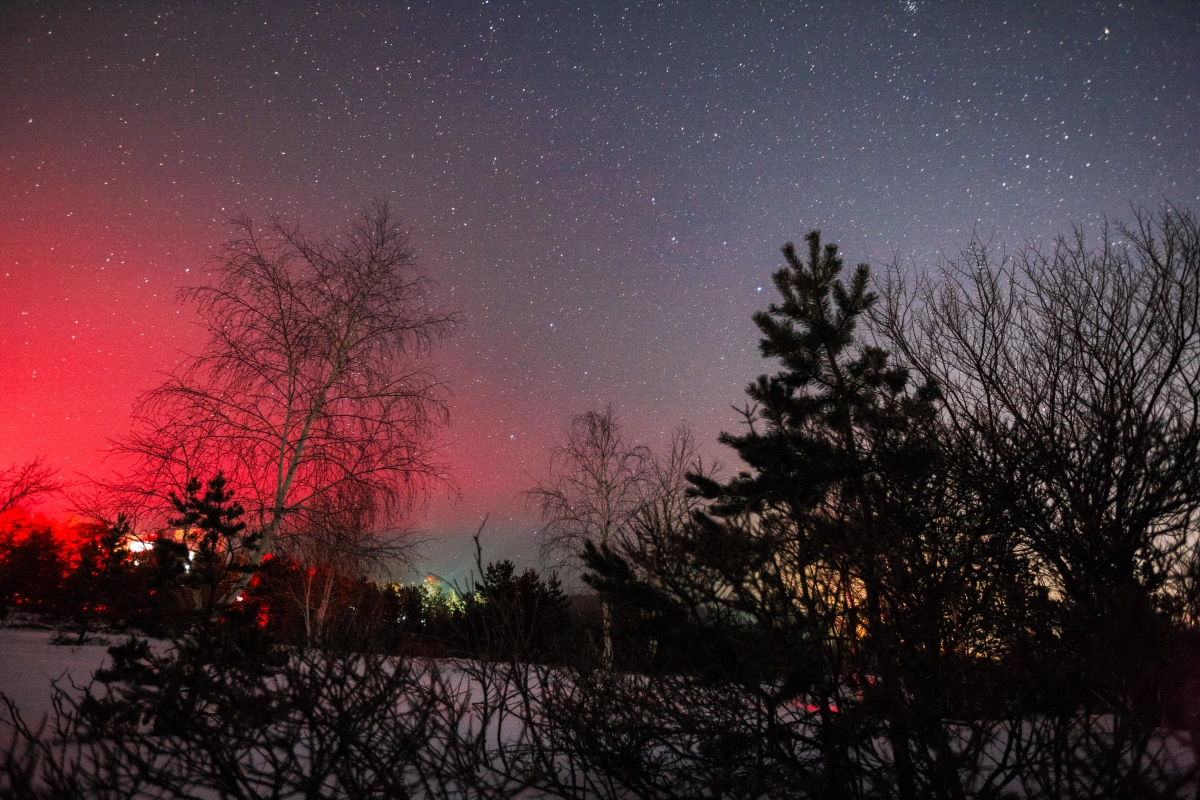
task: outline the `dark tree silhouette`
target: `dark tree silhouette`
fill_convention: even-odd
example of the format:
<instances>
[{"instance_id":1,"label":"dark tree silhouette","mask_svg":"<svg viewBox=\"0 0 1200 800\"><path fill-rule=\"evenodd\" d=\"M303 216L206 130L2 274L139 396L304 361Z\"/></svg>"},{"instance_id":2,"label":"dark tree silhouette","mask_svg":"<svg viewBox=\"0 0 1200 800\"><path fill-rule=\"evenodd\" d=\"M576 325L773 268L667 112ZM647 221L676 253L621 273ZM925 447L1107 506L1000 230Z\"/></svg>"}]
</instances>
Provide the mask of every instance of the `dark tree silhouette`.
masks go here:
<instances>
[{"instance_id":1,"label":"dark tree silhouette","mask_svg":"<svg viewBox=\"0 0 1200 800\"><path fill-rule=\"evenodd\" d=\"M1035 554L1042 580L1068 600L1063 634L1071 639L1072 669L1103 706L1123 708L1150 727L1158 721L1156 680L1172 615L1184 624L1195 621L1196 514L1200 509L1200 227L1192 213L1167 206L1156 212L1139 211L1133 224L1105 228L1097 241L1080 228L1043 248L1032 244L1011 254L997 254L978 239L956 260L916 282L906 282L900 269L893 268L880 321L895 345L922 374L939 383L945 396L944 413L965 469L995 515L1009 517L1028 551Z\"/></svg>"},{"instance_id":2,"label":"dark tree silhouette","mask_svg":"<svg viewBox=\"0 0 1200 800\"><path fill-rule=\"evenodd\" d=\"M68 564L64 548L47 525L30 522L12 525L0 534L0 604L0 608L19 607L27 611L52 613L58 611L62 599L61 590L67 575Z\"/></svg>"},{"instance_id":3,"label":"dark tree silhouette","mask_svg":"<svg viewBox=\"0 0 1200 800\"><path fill-rule=\"evenodd\" d=\"M549 473L527 493L527 500L540 511L544 551L550 554L566 554L574 567L580 553L594 547L607 548L617 539L627 539L634 529L648 526L668 530L689 516L693 503L687 496L686 474L689 469L707 475L709 470L700 462L690 430L684 423L674 431L670 453L661 458L648 447L629 443L613 410L610 406L571 418L566 441L552 452ZM601 607L605 658L609 664L613 659L613 610L606 598Z\"/></svg>"},{"instance_id":4,"label":"dark tree silhouette","mask_svg":"<svg viewBox=\"0 0 1200 800\"><path fill-rule=\"evenodd\" d=\"M207 617L223 609L230 585L255 568L247 563L257 549L261 532L247 530L247 524L241 518L245 512L222 474L218 473L205 484L202 495L200 480L193 479L187 485L182 496L171 494L169 499L177 516L170 518L167 523L178 531L178 538L171 532L164 532L155 543L156 556L160 563L172 563L178 589L185 593L184 606L187 611Z\"/></svg>"},{"instance_id":5,"label":"dark tree silhouette","mask_svg":"<svg viewBox=\"0 0 1200 800\"><path fill-rule=\"evenodd\" d=\"M565 443L552 452L549 475L528 492L528 499L540 512L543 522L542 535L550 552L575 554L585 541L604 545L633 518L646 502L653 456L647 447L627 443L614 412L610 406L598 411L589 412L571 418Z\"/></svg>"},{"instance_id":6,"label":"dark tree silhouette","mask_svg":"<svg viewBox=\"0 0 1200 800\"><path fill-rule=\"evenodd\" d=\"M563 636L568 619L568 601L555 574L544 580L532 567L518 576L511 560L488 563L481 584L465 597L462 620L468 651L487 658L545 661L552 655L554 646Z\"/></svg>"},{"instance_id":7,"label":"dark tree silhouette","mask_svg":"<svg viewBox=\"0 0 1200 800\"><path fill-rule=\"evenodd\" d=\"M81 539L76 560L69 572L64 589L65 600L69 605L67 616L74 625L79 642L86 640L91 630L100 623L116 626L132 623L148 598L144 597L144 589L135 573L132 558L126 546L130 528L126 518L119 518L114 524L92 523L81 526Z\"/></svg>"},{"instance_id":8,"label":"dark tree silhouette","mask_svg":"<svg viewBox=\"0 0 1200 800\"><path fill-rule=\"evenodd\" d=\"M134 433L117 445L132 467L125 489L136 494L182 492L189 481L221 471L241 489L249 521L259 535L242 572L219 601L228 604L244 589L264 555L278 551L281 538L303 534L301 518L324 498L358 496L378 514L381 526L431 480L441 480L429 435L447 417L439 383L420 363L434 342L454 326L454 316L429 304L426 280L417 269L407 236L395 223L385 203L367 209L341 237L315 239L275 219L265 233L244 216L233 221L241 235L226 244L209 284L184 290L183 299L195 303L210 339L203 350L182 364L163 385L142 397L136 409Z\"/></svg>"},{"instance_id":9,"label":"dark tree silhouette","mask_svg":"<svg viewBox=\"0 0 1200 800\"><path fill-rule=\"evenodd\" d=\"M0 514L16 509L32 498L62 490L62 483L54 469L46 465L43 458L38 457L22 464L14 464L7 468L0 470Z\"/></svg>"}]
</instances>

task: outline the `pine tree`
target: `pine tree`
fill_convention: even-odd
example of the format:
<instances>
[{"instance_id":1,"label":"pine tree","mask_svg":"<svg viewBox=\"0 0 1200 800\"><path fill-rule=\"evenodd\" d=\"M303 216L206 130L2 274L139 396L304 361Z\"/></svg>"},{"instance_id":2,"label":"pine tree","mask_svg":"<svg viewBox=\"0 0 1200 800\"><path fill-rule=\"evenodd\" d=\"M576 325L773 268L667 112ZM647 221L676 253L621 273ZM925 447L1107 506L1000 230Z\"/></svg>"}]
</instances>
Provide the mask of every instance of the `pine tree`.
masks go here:
<instances>
[{"instance_id":1,"label":"pine tree","mask_svg":"<svg viewBox=\"0 0 1200 800\"><path fill-rule=\"evenodd\" d=\"M187 484L183 498L171 493L169 500L178 515L168 523L182 530L182 541L160 537L159 542L163 548L173 548L173 552L160 554L160 562L174 561L178 583L186 592L190 610L208 616L223 608L222 598L232 583L254 567L247 565L246 555L255 549L259 532L246 533L246 523L240 519L245 510L234 498L223 475L218 472L208 483L202 495L200 481L194 478Z\"/></svg>"},{"instance_id":2,"label":"pine tree","mask_svg":"<svg viewBox=\"0 0 1200 800\"><path fill-rule=\"evenodd\" d=\"M900 797L916 796L907 720L899 710L903 689L896 659L893 623L886 608L886 589L892 521L883 516L892 472L929 462L919 436L908 436L933 417L933 388L910 391L908 371L890 363L884 350L861 342L858 327L876 297L869 290L869 267L860 263L843 284L844 265L835 244L821 245L818 231L807 235L808 259L805 264L790 243L782 249L788 266L772 276L782 300L753 317L762 334L761 354L782 364L780 373L760 376L746 391L757 407L746 410L749 432L721 437L751 469L724 485L705 483L699 488L715 505L702 528L724 550L736 548L751 554L751 578L742 592L762 593L773 618L780 611L806 642L836 640L843 646L824 656L826 668L813 676L795 676L823 706L847 706L840 676L874 674L879 684L860 678L855 688L887 711Z\"/></svg>"},{"instance_id":3,"label":"pine tree","mask_svg":"<svg viewBox=\"0 0 1200 800\"><path fill-rule=\"evenodd\" d=\"M91 523L80 530L86 537L79 547L78 557L66 580L65 595L70 605L69 614L80 642L85 641L91 629L98 623L121 625L129 622L138 609L141 593L136 585L132 561L125 543L130 532L129 520L122 515L113 523Z\"/></svg>"},{"instance_id":4,"label":"pine tree","mask_svg":"<svg viewBox=\"0 0 1200 800\"><path fill-rule=\"evenodd\" d=\"M876 300L865 263L848 272L834 244L823 245L814 230L804 259L790 243L782 249L787 265L773 275L781 300L755 315L762 355L781 366L748 386L747 431L720 437L748 467L724 483L693 475L694 490L707 501L706 511L667 536L648 529L636 547L593 548L585 553L592 586L636 604L658 628L654 634L663 662L662 643L685 642L694 673L737 685L760 708L807 707L821 754L823 790L836 797L862 778L863 762L852 753L884 733L892 751L889 780L897 797L961 797L960 755L950 747L943 719L964 709L963 671L983 657L1034 590L1022 565L980 512L975 497L959 487L939 423L937 387L912 382L908 371L868 340L864 320ZM763 741L787 741L796 734L777 721L761 732Z\"/></svg>"},{"instance_id":5,"label":"pine tree","mask_svg":"<svg viewBox=\"0 0 1200 800\"><path fill-rule=\"evenodd\" d=\"M21 517L11 522L7 530L0 532L0 618L9 605L34 613L54 613L62 600L61 591L67 569L67 564L62 545L49 526Z\"/></svg>"},{"instance_id":6,"label":"pine tree","mask_svg":"<svg viewBox=\"0 0 1200 800\"><path fill-rule=\"evenodd\" d=\"M177 515L168 522L181 530L180 539L161 534L155 544L150 586L157 592L181 592L183 625L155 633L173 633L171 647L164 653L155 652L148 642L135 636L109 650L111 664L96 672L95 681L104 688L83 698L79 709L91 727L118 730L149 724L155 734L179 735L190 729L203 716L220 718L231 711L213 712L213 707L253 712L266 702L254 682L278 669L278 655L267 632L261 629L252 613L221 603L231 584L246 572L256 568L245 556L255 547L257 533L247 533L247 524L240 519L244 511L219 471L204 487L196 478L188 482L183 496L169 495Z\"/></svg>"},{"instance_id":7,"label":"pine tree","mask_svg":"<svg viewBox=\"0 0 1200 800\"><path fill-rule=\"evenodd\" d=\"M474 652L493 658L507 657L541 661L560 635L567 620L568 602L555 573L545 579L532 567L517 576L513 562L506 559L487 564L481 584L465 597L462 618L467 646Z\"/></svg>"}]
</instances>

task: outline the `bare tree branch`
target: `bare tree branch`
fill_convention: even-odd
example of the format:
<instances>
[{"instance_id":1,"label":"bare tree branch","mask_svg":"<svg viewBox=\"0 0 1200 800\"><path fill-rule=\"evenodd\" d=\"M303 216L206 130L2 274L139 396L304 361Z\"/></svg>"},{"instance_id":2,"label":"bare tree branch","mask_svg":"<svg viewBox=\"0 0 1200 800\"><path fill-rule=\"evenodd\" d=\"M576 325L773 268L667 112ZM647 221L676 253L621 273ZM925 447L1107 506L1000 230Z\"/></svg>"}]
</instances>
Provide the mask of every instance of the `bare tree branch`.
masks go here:
<instances>
[{"instance_id":1,"label":"bare tree branch","mask_svg":"<svg viewBox=\"0 0 1200 800\"><path fill-rule=\"evenodd\" d=\"M17 508L32 498L60 491L64 487L57 470L47 465L43 457L40 456L22 464L15 464L0 471L0 514Z\"/></svg>"},{"instance_id":2,"label":"bare tree branch","mask_svg":"<svg viewBox=\"0 0 1200 800\"><path fill-rule=\"evenodd\" d=\"M883 290L888 302L877 320L909 362L938 385L964 473L996 520L1007 520L1016 537L1015 547L1038 565L1042 582L1064 600L1067 618L1062 634L1075 650L1079 674L1099 701L1126 714L1137 730L1159 714L1158 686L1171 618L1184 622L1197 618L1194 578L1200 541L1195 522L1200 511L1200 225L1193 214L1167 206L1155 212L1138 211L1132 225L1106 226L1097 239L1078 227L1045 246L1030 244L1012 254L996 254L976 238L957 261L945 263L933 274L909 282L895 266Z\"/></svg>"}]
</instances>

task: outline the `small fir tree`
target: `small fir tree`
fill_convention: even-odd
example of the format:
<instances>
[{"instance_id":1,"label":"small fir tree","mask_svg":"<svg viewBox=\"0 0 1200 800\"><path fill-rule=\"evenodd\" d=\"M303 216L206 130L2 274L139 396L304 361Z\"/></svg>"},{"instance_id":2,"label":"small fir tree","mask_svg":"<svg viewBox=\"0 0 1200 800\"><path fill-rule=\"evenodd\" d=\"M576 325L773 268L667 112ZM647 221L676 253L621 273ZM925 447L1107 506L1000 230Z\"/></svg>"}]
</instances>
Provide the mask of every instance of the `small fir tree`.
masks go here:
<instances>
[{"instance_id":1,"label":"small fir tree","mask_svg":"<svg viewBox=\"0 0 1200 800\"><path fill-rule=\"evenodd\" d=\"M183 498L171 493L170 501L178 516L169 520L169 524L182 530L182 537L178 540L160 536L156 544L161 553L158 559L168 571L173 571L180 586L184 589L188 610L209 616L224 607L222 599L229 586L256 567L248 563L247 555L257 546L258 532L247 533L247 524L240 519L245 510L235 499L223 475L219 473L207 483L202 495L200 481L193 479L187 484Z\"/></svg>"}]
</instances>

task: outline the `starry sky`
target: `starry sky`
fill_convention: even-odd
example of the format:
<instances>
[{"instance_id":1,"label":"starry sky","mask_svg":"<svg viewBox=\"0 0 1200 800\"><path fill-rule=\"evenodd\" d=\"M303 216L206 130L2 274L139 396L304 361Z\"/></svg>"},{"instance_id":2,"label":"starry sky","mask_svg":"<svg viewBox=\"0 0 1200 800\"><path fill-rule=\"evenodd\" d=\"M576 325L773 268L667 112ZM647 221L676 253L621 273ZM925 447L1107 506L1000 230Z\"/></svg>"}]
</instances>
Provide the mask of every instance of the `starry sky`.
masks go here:
<instances>
[{"instance_id":1,"label":"starry sky","mask_svg":"<svg viewBox=\"0 0 1200 800\"><path fill-rule=\"evenodd\" d=\"M431 540L419 569L455 576L464 569L471 534L486 513L485 556L535 563L534 520L519 495L545 472L548 451L574 414L611 403L632 439L660 447L681 419L690 422L708 457L732 462L715 442L718 431L735 429L745 383L764 370L750 314L768 303L780 245L818 227L853 261L881 265L898 256L918 269L963 247L974 231L1010 246L1168 201L1200 210L1200 3L1094 2L502 2L8 3L0 16L0 465L41 454L72 477L103 475L105 442L127 430L132 401L201 341L191 311L174 300L177 288L204 280L237 209L261 219L275 213L315 231L334 231L372 198L388 199L406 225L440 302L460 310L466 324L437 354L433 365L452 391L443 452L459 491L434 495L411 520Z\"/></svg>"}]
</instances>

